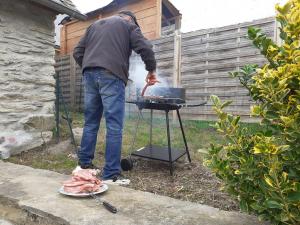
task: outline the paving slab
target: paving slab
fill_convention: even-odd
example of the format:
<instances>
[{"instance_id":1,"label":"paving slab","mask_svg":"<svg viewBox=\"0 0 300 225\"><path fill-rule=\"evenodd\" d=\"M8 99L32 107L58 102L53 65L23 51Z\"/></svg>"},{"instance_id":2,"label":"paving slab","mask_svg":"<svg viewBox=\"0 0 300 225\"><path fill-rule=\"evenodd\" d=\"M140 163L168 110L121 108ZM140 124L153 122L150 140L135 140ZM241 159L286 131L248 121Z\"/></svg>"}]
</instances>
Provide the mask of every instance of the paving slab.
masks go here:
<instances>
[{"instance_id":1,"label":"paving slab","mask_svg":"<svg viewBox=\"0 0 300 225\"><path fill-rule=\"evenodd\" d=\"M20 215L24 221L30 215L32 224L55 225L55 224L64 225L133 225L156 225L160 224L167 225L252 225L262 225L267 223L259 222L256 217L236 212L231 212L223 211L208 206L156 195L151 193L133 190L125 187L115 186L110 186L108 191L100 195L101 198L107 200L118 208L118 214L112 214L101 206L97 204L95 200L91 198L73 198L64 196L58 193L58 189L60 188L63 181L69 178L69 176L47 171L0 161L0 218L8 219L14 223L18 219L16 215ZM17 209L18 213L13 211ZM12 217L10 214L16 214Z\"/></svg>"}]
</instances>

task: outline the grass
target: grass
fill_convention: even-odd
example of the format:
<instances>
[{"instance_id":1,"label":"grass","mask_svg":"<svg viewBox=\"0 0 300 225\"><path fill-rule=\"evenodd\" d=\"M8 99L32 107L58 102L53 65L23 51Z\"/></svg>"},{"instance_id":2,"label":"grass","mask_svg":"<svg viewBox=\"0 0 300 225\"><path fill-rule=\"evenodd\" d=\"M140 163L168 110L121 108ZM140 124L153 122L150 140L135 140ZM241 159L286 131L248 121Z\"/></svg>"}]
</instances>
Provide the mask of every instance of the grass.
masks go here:
<instances>
[{"instance_id":1,"label":"grass","mask_svg":"<svg viewBox=\"0 0 300 225\"><path fill-rule=\"evenodd\" d=\"M42 146L29 152L23 152L19 155L13 156L7 160L5 160L13 163L26 165L35 168L50 170L54 171L61 172L69 171L75 168L77 164L77 161L69 154L64 153L60 153L54 154L48 151L47 150L46 146Z\"/></svg>"},{"instance_id":2,"label":"grass","mask_svg":"<svg viewBox=\"0 0 300 225\"><path fill-rule=\"evenodd\" d=\"M206 121L198 121L184 120L183 125L190 153L193 159L202 162L203 158L203 153L208 151L211 144L219 144L224 141L222 137L213 127L214 122ZM68 171L72 169L76 166L77 162L74 157L70 157L69 153L60 153L52 154L46 151L39 154L30 154L30 156L26 156L24 155L20 157L16 156L9 159L10 162L21 163L37 168L59 171ZM146 113L140 122L134 146L132 148L132 143L137 121L137 116L126 117L124 125L123 140L122 153L122 157L128 156L132 150L138 149L148 144L149 143L150 123L149 115L148 117ZM152 144L163 146L167 146L167 138L166 123L165 119L158 115L155 115L153 121L153 133ZM174 121L170 118L171 143L172 147L182 149L184 148L184 144L178 120ZM100 158L96 155L104 155L105 143L105 120L101 121L96 148L95 160ZM71 115L73 128L78 127L83 127L84 123L84 115L81 113L73 113ZM66 121L62 120L60 128L61 140L66 139L70 137L70 133ZM257 124L250 124L246 123L241 125L247 128L254 133L262 128ZM95 162L96 166L99 163ZM77 143L78 146L81 143Z\"/></svg>"},{"instance_id":3,"label":"grass","mask_svg":"<svg viewBox=\"0 0 300 225\"><path fill-rule=\"evenodd\" d=\"M209 149L211 144L218 144L223 142L223 137L217 132L213 126L215 122L213 121L203 121L183 120L183 125L187 141L190 151L196 154L198 149ZM157 117L153 119L153 134L152 143L156 145L167 145L167 138L166 123L165 119L158 115ZM125 117L123 136L123 154L129 154L131 145L135 130L137 121L137 116ZM137 137L135 141L135 150L149 143L150 125L150 120L146 113L139 124L139 128L137 132ZM174 121L170 120L171 141L172 147L179 148L185 147L184 146L183 140L178 120ZM78 127L83 127L84 123L84 117L83 113L71 113L73 128ZM103 149L105 140L104 132L105 130L105 120L102 120L100 126L98 137L97 146ZM250 133L255 133L263 128L257 123L241 123L241 127L247 127ZM71 137L67 126L66 124L61 127L61 134L63 138Z\"/></svg>"},{"instance_id":4,"label":"grass","mask_svg":"<svg viewBox=\"0 0 300 225\"><path fill-rule=\"evenodd\" d=\"M212 126L214 122L202 121L183 121L183 125L188 145L191 151L196 154L198 149L203 148L209 148L210 143L220 143L221 137L217 134L215 130ZM129 154L131 150L131 146L137 123L137 117L127 117L124 124L123 141L123 154L125 155ZM153 132L152 143L157 145L167 146L167 139L166 120L159 117L153 119ZM135 142L134 149L137 149L149 143L150 125L150 119L146 116L139 122L139 127L137 131L137 136ZM184 144L180 128L179 122L170 120L171 142L172 147L179 148L183 148ZM97 143L98 147L102 149L104 148L104 139L105 121L101 121L100 130ZM83 127L83 114L76 113L72 115L73 121L73 127Z\"/></svg>"}]
</instances>

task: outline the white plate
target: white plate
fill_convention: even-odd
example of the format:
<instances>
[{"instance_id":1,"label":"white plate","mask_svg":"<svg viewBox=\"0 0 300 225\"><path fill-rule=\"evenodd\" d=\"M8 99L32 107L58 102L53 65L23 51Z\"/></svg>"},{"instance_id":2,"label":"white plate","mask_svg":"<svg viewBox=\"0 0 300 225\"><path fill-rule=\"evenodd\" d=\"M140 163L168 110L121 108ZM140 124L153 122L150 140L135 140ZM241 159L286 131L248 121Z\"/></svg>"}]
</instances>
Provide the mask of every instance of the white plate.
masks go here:
<instances>
[{"instance_id":1,"label":"white plate","mask_svg":"<svg viewBox=\"0 0 300 225\"><path fill-rule=\"evenodd\" d=\"M74 197L88 197L92 195L89 193L80 193L74 194L76 193L71 193L65 192L63 186L57 191L61 194ZM104 192L108 190L108 186L105 184L103 184L99 187L101 188L97 191L92 193L92 194L96 195Z\"/></svg>"}]
</instances>

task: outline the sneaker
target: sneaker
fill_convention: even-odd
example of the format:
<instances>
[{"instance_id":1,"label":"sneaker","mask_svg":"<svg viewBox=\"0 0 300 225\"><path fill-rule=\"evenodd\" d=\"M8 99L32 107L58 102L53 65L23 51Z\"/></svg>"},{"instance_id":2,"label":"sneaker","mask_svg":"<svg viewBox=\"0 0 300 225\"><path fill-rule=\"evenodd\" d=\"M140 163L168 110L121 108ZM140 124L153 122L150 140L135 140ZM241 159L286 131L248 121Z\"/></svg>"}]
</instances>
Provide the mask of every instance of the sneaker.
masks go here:
<instances>
[{"instance_id":1,"label":"sneaker","mask_svg":"<svg viewBox=\"0 0 300 225\"><path fill-rule=\"evenodd\" d=\"M72 172L72 174L79 171L79 170L83 170L82 169L79 165L77 166L76 167Z\"/></svg>"},{"instance_id":2,"label":"sneaker","mask_svg":"<svg viewBox=\"0 0 300 225\"><path fill-rule=\"evenodd\" d=\"M89 164L87 165L78 165L73 171L73 172L77 172L78 170L85 169L91 169L96 170L97 174L100 174L101 170L100 168L93 165L94 164Z\"/></svg>"},{"instance_id":3,"label":"sneaker","mask_svg":"<svg viewBox=\"0 0 300 225\"><path fill-rule=\"evenodd\" d=\"M125 177L121 175L117 175L111 178L105 179L104 178L102 182L105 184L112 185L128 185L130 184L130 180L125 178Z\"/></svg>"}]
</instances>

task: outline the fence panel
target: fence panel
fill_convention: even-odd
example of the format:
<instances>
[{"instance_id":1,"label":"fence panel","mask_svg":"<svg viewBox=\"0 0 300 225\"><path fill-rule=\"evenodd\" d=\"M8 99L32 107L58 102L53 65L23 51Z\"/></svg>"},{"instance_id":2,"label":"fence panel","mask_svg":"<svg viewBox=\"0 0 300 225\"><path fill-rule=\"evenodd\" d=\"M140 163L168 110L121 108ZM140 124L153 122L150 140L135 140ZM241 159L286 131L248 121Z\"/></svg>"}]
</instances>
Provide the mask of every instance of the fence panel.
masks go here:
<instances>
[{"instance_id":1,"label":"fence panel","mask_svg":"<svg viewBox=\"0 0 300 225\"><path fill-rule=\"evenodd\" d=\"M64 56L56 57L55 70L59 77L60 86L61 90L61 94L63 95L65 103L70 106L71 100L71 96L70 77L70 57L71 56L68 55Z\"/></svg>"}]
</instances>

